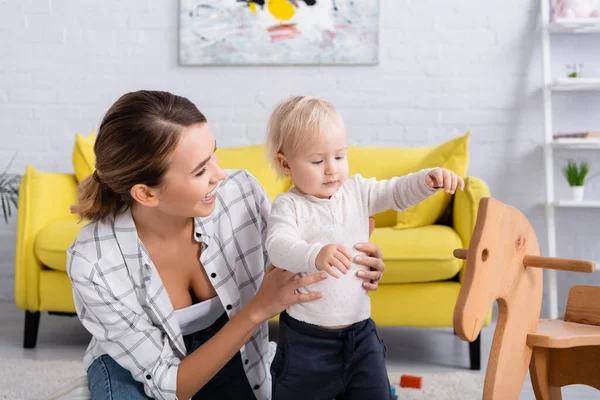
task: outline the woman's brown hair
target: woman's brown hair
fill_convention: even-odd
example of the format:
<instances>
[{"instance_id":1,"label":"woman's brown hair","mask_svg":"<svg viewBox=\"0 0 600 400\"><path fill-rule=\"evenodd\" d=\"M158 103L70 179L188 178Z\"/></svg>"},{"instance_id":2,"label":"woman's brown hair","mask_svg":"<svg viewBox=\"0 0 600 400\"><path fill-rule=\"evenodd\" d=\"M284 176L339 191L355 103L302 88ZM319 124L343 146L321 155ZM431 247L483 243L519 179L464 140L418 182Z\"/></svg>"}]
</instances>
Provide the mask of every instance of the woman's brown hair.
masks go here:
<instances>
[{"instance_id":1,"label":"woman's brown hair","mask_svg":"<svg viewBox=\"0 0 600 400\"><path fill-rule=\"evenodd\" d=\"M71 212L79 214L82 218L94 221L113 215L131 205L133 200L130 194L131 188L137 184L144 184L150 187L157 187L161 185L168 166L168 158L177 145L182 129L193 125L207 122L205 117L189 99L166 92L156 91L138 91L125 94L112 105L102 120L95 143L96 169L93 174L80 182L78 204L71 206Z\"/></svg>"}]
</instances>

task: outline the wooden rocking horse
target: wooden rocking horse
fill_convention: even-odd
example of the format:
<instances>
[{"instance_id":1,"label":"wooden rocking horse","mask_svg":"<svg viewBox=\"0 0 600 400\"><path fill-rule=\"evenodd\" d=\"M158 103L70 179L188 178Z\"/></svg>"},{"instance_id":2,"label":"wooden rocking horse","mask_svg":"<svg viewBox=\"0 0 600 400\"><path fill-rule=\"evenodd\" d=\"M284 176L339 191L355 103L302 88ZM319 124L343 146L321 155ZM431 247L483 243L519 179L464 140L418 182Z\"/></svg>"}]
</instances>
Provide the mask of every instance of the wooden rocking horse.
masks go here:
<instances>
[{"instance_id":1,"label":"wooden rocking horse","mask_svg":"<svg viewBox=\"0 0 600 400\"><path fill-rule=\"evenodd\" d=\"M471 342L477 338L488 313L494 301L498 300L498 318L486 372L483 395L484 400L507 400L518 399L529 367L536 399L561 399L561 387L572 384L585 384L600 390L600 287L586 286L575 286L570 290L565 320L539 320L542 302L542 268L592 273L596 267L592 262L545 257L541 257L536 236L528 220L518 210L491 198L484 198L480 202L474 233L468 249L457 249L454 253L455 257L467 260L466 270L454 314L454 329L461 339Z\"/></svg>"}]
</instances>

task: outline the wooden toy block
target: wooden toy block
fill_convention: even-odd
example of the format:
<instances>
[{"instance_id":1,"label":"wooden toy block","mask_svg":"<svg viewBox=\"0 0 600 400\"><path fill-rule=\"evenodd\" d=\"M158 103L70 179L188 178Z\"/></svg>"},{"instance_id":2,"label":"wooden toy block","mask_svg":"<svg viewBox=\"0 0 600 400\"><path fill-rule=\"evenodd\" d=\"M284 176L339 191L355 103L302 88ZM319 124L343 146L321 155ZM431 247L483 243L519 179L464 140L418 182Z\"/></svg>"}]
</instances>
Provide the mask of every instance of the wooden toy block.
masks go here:
<instances>
[{"instance_id":1,"label":"wooden toy block","mask_svg":"<svg viewBox=\"0 0 600 400\"><path fill-rule=\"evenodd\" d=\"M422 387L422 377L418 376L404 375L402 375L400 379L400 387L407 388L421 389Z\"/></svg>"}]
</instances>

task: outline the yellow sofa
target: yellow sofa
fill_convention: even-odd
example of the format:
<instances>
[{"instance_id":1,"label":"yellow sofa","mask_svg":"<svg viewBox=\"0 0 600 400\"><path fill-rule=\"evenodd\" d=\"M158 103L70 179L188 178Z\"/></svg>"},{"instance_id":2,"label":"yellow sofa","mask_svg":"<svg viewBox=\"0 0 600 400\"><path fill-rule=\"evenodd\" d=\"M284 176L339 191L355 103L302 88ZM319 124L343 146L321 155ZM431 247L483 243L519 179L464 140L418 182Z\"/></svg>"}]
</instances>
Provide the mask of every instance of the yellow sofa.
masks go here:
<instances>
[{"instance_id":1,"label":"yellow sofa","mask_svg":"<svg viewBox=\"0 0 600 400\"><path fill-rule=\"evenodd\" d=\"M433 224L406 229L396 229L398 212L392 211L376 215L376 227L370 240L383 250L386 272L378 290L371 294L373 319L381 326L452 327L454 306L460 289L464 261L455 259L452 254L453 249L468 247L475 221L480 198L490 196L488 188L482 180L467 175L465 190L454 195L441 218L446 224ZM19 197L15 279L15 298L17 306L26 311L24 347L35 347L40 311L71 314L75 311L69 281L66 272L66 251L82 226L78 221L78 217L69 213L69 206L75 202L77 179L75 174L41 172L29 165L22 180ZM375 176L381 180L419 169L420 164L435 147L411 148L352 147L348 151L351 173L359 172L366 177ZM222 168L247 168L261 183L271 198L289 188L290 181L277 181L265 160L263 146L251 146L243 148L219 149L217 153ZM479 369L479 341L470 345L471 369Z\"/></svg>"}]
</instances>

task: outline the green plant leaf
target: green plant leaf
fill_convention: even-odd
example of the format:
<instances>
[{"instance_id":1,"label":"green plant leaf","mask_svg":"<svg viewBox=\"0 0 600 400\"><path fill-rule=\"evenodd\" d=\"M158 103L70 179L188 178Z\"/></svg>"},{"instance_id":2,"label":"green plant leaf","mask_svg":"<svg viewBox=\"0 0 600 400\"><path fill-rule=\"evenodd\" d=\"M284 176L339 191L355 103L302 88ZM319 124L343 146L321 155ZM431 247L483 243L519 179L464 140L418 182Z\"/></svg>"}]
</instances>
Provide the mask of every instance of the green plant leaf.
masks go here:
<instances>
[{"instance_id":1,"label":"green plant leaf","mask_svg":"<svg viewBox=\"0 0 600 400\"><path fill-rule=\"evenodd\" d=\"M579 165L573 161L568 161L567 165L563 168L563 172L570 186L582 186L585 184L587 176L589 172L589 164L583 160Z\"/></svg>"},{"instance_id":2,"label":"green plant leaf","mask_svg":"<svg viewBox=\"0 0 600 400\"><path fill-rule=\"evenodd\" d=\"M2 204L2 210L6 224L8 220L12 215L12 206L14 206L16 210L18 207L18 199L21 176L17 174L10 174L8 171L13 162L16 155L15 154L10 161L4 172L0 172L0 200Z\"/></svg>"},{"instance_id":3,"label":"green plant leaf","mask_svg":"<svg viewBox=\"0 0 600 400\"><path fill-rule=\"evenodd\" d=\"M2 198L2 206L5 222L8 223L8 218L9 214L7 208L7 204L4 193L1 198Z\"/></svg>"},{"instance_id":4,"label":"green plant leaf","mask_svg":"<svg viewBox=\"0 0 600 400\"><path fill-rule=\"evenodd\" d=\"M589 166L587 162L581 162L580 167L578 179L579 186L583 186L585 182L587 176L589 172Z\"/></svg>"}]
</instances>

